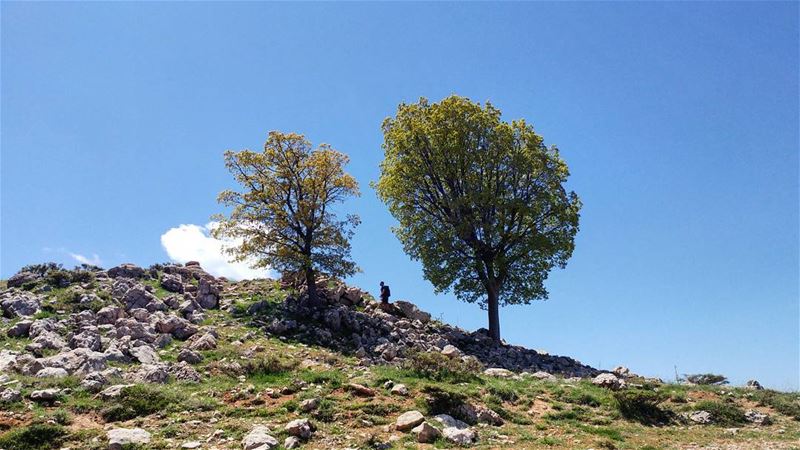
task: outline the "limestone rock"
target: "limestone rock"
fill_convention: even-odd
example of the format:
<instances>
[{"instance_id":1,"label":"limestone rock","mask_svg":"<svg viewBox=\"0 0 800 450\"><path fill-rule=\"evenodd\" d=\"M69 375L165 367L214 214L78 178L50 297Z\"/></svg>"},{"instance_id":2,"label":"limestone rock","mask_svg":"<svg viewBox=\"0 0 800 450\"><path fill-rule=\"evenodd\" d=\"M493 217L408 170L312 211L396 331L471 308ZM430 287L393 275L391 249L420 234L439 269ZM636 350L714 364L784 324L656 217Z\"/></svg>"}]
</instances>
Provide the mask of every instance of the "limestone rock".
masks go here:
<instances>
[{"instance_id":1,"label":"limestone rock","mask_svg":"<svg viewBox=\"0 0 800 450\"><path fill-rule=\"evenodd\" d=\"M609 373L602 373L593 378L592 383L595 385L612 390L618 390L624 388L626 384L624 380L620 379L613 374Z\"/></svg>"},{"instance_id":2,"label":"limestone rock","mask_svg":"<svg viewBox=\"0 0 800 450\"><path fill-rule=\"evenodd\" d=\"M126 447L140 445L149 443L152 435L148 432L140 428L116 428L108 431L107 434L109 450L121 450Z\"/></svg>"},{"instance_id":3,"label":"limestone rock","mask_svg":"<svg viewBox=\"0 0 800 450\"><path fill-rule=\"evenodd\" d=\"M298 437L304 440L306 440L310 438L313 432L314 428L308 419L302 418L304 419L297 419L290 422L285 426L285 430L289 435Z\"/></svg>"},{"instance_id":4,"label":"limestone rock","mask_svg":"<svg viewBox=\"0 0 800 450\"><path fill-rule=\"evenodd\" d=\"M29 331L33 321L29 320L23 320L18 322L7 330L6 333L8 337L16 338L25 337L29 335Z\"/></svg>"},{"instance_id":5,"label":"limestone rock","mask_svg":"<svg viewBox=\"0 0 800 450\"><path fill-rule=\"evenodd\" d=\"M269 429L265 426L256 426L243 438L242 445L244 450L270 450L278 446L279 444L278 440L273 437L269 434Z\"/></svg>"},{"instance_id":6,"label":"limestone rock","mask_svg":"<svg viewBox=\"0 0 800 450\"><path fill-rule=\"evenodd\" d=\"M423 414L418 411L414 410L415 411L409 411L402 414L397 418L396 423L396 429L400 431L407 431L421 424L424 420Z\"/></svg>"},{"instance_id":7,"label":"limestone rock","mask_svg":"<svg viewBox=\"0 0 800 450\"><path fill-rule=\"evenodd\" d=\"M415 434L418 443L432 443L441 436L441 432L436 428L427 422L424 422L414 428L410 431Z\"/></svg>"},{"instance_id":8,"label":"limestone rock","mask_svg":"<svg viewBox=\"0 0 800 450\"><path fill-rule=\"evenodd\" d=\"M138 279L144 277L145 273L144 269L133 264L125 263L118 266L112 268L108 270L108 276L112 278L116 278L121 277Z\"/></svg>"}]
</instances>

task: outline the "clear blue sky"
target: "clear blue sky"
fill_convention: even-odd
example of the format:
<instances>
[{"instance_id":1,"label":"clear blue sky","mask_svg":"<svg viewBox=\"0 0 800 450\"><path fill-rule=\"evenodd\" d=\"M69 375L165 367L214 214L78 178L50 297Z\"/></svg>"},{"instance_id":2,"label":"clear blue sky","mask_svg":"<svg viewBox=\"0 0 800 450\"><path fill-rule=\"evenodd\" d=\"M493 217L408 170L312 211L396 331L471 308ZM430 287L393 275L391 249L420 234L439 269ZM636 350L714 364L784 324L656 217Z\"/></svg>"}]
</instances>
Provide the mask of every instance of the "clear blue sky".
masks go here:
<instances>
[{"instance_id":1,"label":"clear blue sky","mask_svg":"<svg viewBox=\"0 0 800 450\"><path fill-rule=\"evenodd\" d=\"M478 101L491 100L508 118L527 118L548 143L558 144L572 171L570 185L584 201L576 250L567 268L553 273L549 281L550 300L501 310L502 331L507 341L570 356L607 369L621 363L643 374L672 378L674 373L719 372L738 384L753 377L774 388L798 389L799 319L798 294L798 3L508 3L500 4L18 3L2 2L2 277L8 277L24 264L52 260L74 265L74 253L110 266L126 261L147 265L169 259L159 239L168 230L183 224L205 225L219 209L214 197L233 182L223 165L223 150L261 147L269 130L300 131L315 143L326 142L351 155L350 171L361 183L363 195L346 206L362 216L352 252L364 271L350 281L373 290L381 279L388 281L396 298L409 298L443 319L471 330L486 325L485 313L448 295L436 296L388 229L395 222L367 184L376 179L382 154L380 124L400 103L424 96L436 101L454 92Z\"/></svg>"}]
</instances>

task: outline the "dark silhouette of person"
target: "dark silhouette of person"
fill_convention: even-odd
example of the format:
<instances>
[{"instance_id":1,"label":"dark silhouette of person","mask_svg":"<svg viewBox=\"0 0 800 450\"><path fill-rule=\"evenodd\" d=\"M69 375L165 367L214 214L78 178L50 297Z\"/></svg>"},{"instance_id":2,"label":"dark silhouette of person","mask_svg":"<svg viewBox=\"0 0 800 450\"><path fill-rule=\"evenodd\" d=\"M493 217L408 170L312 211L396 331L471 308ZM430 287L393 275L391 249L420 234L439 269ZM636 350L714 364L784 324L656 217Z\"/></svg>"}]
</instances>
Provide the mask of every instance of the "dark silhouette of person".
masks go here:
<instances>
[{"instance_id":1,"label":"dark silhouette of person","mask_svg":"<svg viewBox=\"0 0 800 450\"><path fill-rule=\"evenodd\" d=\"M385 285L383 281L381 281L380 284L380 298L382 303L387 304L388 304L391 293L388 285Z\"/></svg>"}]
</instances>

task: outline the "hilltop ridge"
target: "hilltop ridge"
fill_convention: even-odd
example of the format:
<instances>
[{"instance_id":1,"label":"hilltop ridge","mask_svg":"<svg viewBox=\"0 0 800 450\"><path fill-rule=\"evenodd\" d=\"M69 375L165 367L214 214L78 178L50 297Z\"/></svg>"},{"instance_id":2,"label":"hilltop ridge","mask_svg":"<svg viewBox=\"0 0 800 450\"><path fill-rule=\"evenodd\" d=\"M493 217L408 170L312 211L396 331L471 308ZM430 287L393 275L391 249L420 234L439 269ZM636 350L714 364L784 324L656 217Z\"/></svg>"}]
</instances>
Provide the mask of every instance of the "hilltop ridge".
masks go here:
<instances>
[{"instance_id":1,"label":"hilltop ridge","mask_svg":"<svg viewBox=\"0 0 800 450\"><path fill-rule=\"evenodd\" d=\"M319 301L311 302L294 279L233 281L209 275L198 263L154 265L146 269L128 263L106 270L87 266L70 271L53 264L28 266L0 285L0 333L0 434L0 448L178 448L295 448L403 448L460 446L526 448L590 448L703 448L670 446L670 442L732 442L733 447L767 443L769 448L787 448L799 438L800 400L797 395L762 390L670 385L637 376L623 368L608 374L571 359L493 341L484 330L469 332L435 320L408 301L376 302L368 293L333 279L318 280ZM729 426L745 427L742 434L723 431Z\"/></svg>"}]
</instances>

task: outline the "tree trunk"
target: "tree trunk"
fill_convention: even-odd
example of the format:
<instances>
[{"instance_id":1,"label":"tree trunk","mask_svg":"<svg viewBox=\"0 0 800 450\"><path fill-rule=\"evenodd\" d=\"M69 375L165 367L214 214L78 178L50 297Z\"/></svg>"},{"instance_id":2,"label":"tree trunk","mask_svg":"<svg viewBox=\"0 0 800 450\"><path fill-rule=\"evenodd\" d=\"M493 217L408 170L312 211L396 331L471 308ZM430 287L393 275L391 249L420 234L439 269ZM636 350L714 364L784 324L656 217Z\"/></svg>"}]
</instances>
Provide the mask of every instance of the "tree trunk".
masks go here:
<instances>
[{"instance_id":1,"label":"tree trunk","mask_svg":"<svg viewBox=\"0 0 800 450\"><path fill-rule=\"evenodd\" d=\"M489 334L492 339L496 341L500 341L499 303L499 294L498 296L499 289L495 286L487 286L488 302Z\"/></svg>"},{"instance_id":2,"label":"tree trunk","mask_svg":"<svg viewBox=\"0 0 800 450\"><path fill-rule=\"evenodd\" d=\"M307 292L309 299L309 304L316 305L318 300L317 293L315 275L313 268L309 266L305 270L306 283L307 287Z\"/></svg>"}]
</instances>

